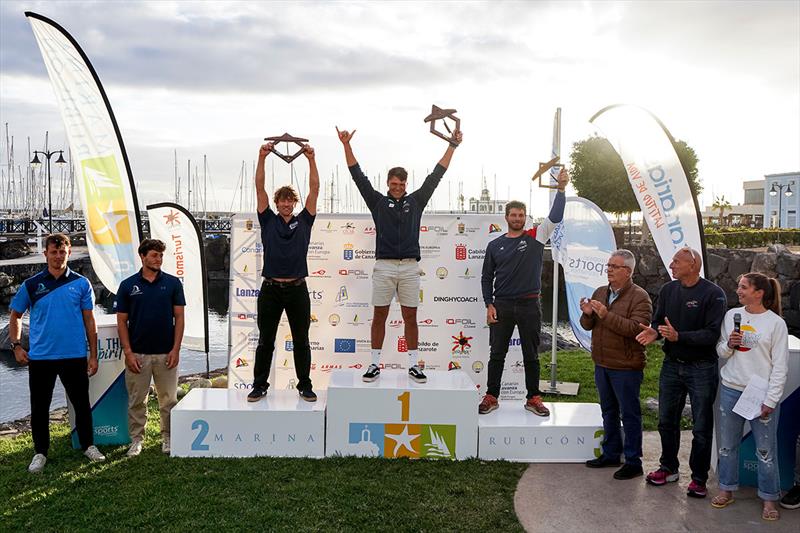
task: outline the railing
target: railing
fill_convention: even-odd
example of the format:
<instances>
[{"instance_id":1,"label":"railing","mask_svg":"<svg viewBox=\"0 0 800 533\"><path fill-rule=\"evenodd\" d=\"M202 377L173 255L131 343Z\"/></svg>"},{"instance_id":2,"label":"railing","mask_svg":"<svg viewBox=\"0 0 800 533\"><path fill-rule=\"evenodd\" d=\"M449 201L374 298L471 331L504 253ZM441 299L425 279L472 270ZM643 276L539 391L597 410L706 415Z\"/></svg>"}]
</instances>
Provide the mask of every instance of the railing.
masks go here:
<instances>
[{"instance_id":1,"label":"railing","mask_svg":"<svg viewBox=\"0 0 800 533\"><path fill-rule=\"evenodd\" d=\"M49 233L49 219L0 219L0 235L10 236L17 235L36 235L38 230L37 224L41 225L43 234ZM53 231L73 235L87 232L84 218L64 219L55 217L52 221ZM231 222L229 218L196 220L203 234L218 234L229 233L231 229ZM143 231L149 234L149 219L144 215L142 222Z\"/></svg>"}]
</instances>

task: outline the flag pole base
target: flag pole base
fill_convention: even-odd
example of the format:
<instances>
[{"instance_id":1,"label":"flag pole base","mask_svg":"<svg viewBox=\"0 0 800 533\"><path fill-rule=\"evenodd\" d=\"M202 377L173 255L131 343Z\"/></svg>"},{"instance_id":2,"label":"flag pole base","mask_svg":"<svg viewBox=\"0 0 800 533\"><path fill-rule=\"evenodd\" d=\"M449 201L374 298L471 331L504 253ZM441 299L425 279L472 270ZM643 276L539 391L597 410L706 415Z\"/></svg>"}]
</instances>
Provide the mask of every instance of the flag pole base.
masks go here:
<instances>
[{"instance_id":1,"label":"flag pole base","mask_svg":"<svg viewBox=\"0 0 800 533\"><path fill-rule=\"evenodd\" d=\"M548 380L540 380L539 389L544 394L562 395L577 396L579 392L580 383L572 382L563 382L557 381L554 385Z\"/></svg>"}]
</instances>

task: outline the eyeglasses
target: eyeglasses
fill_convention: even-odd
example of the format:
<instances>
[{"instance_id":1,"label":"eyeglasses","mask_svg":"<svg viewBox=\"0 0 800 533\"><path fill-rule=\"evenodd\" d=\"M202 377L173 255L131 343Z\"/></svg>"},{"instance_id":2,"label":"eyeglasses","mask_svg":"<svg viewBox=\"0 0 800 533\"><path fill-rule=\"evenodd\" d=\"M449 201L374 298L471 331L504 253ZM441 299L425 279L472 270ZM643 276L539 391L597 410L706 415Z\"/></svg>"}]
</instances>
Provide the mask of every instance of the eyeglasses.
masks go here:
<instances>
[{"instance_id":1,"label":"eyeglasses","mask_svg":"<svg viewBox=\"0 0 800 533\"><path fill-rule=\"evenodd\" d=\"M630 268L626 265L618 265L606 264L607 269L610 270L617 270L623 268Z\"/></svg>"}]
</instances>

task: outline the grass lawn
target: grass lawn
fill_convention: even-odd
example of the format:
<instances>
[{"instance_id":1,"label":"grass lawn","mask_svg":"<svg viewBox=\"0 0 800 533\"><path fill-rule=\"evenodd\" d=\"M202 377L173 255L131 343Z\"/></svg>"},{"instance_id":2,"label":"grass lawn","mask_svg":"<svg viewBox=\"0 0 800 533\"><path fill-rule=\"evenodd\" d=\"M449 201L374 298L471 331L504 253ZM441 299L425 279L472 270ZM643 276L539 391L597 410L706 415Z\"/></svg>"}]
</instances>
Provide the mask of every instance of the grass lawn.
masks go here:
<instances>
[{"instance_id":1,"label":"grass lawn","mask_svg":"<svg viewBox=\"0 0 800 533\"><path fill-rule=\"evenodd\" d=\"M472 460L456 462L341 458L318 460L265 458L243 459L171 459L160 452L157 403L151 401L145 449L139 458L128 459L124 447L102 449L109 459L103 464L89 464L80 453L71 449L66 425L53 426L50 454L43 474L31 475L25 470L33 454L30 434L0 441L0 529L4 531L52 531L141 529L196 530L315 530L470 531L522 531L513 509L513 492L527 464ZM579 397L559 397L559 401L597 402L591 358L585 351L559 352L559 380L581 382ZM660 348L650 346L641 397L657 396L657 385L662 356ZM646 413L644 420L645 429L656 429L656 415ZM548 365L542 365L542 376L549 376Z\"/></svg>"},{"instance_id":2,"label":"grass lawn","mask_svg":"<svg viewBox=\"0 0 800 533\"><path fill-rule=\"evenodd\" d=\"M580 386L578 396L548 396L545 400L552 401L585 402L598 402L597 390L594 381L594 365L588 352L580 350L560 351L558 355L558 380L565 382L579 382ZM657 413L646 409L644 403L647 398L658 398L658 386L659 376L663 360L663 352L659 344L651 344L646 349L647 362L644 372L644 379L641 387L640 398L642 405L643 425L644 431L657 430L658 418ZM549 353L540 355L542 366L541 375L543 379L549 379L550 374ZM690 421L683 419L682 424L683 428L687 429L691 427Z\"/></svg>"}]
</instances>

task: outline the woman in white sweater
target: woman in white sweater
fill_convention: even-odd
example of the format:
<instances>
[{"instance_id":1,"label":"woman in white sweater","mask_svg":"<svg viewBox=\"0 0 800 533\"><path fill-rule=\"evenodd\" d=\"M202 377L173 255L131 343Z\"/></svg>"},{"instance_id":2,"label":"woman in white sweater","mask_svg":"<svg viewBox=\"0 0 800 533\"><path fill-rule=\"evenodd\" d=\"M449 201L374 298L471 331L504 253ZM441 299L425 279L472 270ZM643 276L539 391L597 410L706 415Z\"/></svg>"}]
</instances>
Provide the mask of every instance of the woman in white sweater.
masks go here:
<instances>
[{"instance_id":1,"label":"woman in white sweater","mask_svg":"<svg viewBox=\"0 0 800 533\"><path fill-rule=\"evenodd\" d=\"M733 492L738 489L739 459L739 445L742 438L745 419L733 412L733 408L752 376L759 376L768 382L768 390L761 406L760 416L749 421L755 444L758 463L758 495L763 501L762 520L776 520L780 517L776 505L780 497L780 486L777 451L778 408L787 377L788 335L786 323L781 317L780 288L776 280L759 273L748 273L739 278L737 293L742 306L728 311L723 322L720 340L717 346L718 355L727 360L720 373L720 435L718 469L720 493L711 501L714 507L723 508L734 502ZM738 314L740 318L740 328L735 328L734 317Z\"/></svg>"}]
</instances>

